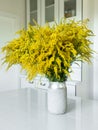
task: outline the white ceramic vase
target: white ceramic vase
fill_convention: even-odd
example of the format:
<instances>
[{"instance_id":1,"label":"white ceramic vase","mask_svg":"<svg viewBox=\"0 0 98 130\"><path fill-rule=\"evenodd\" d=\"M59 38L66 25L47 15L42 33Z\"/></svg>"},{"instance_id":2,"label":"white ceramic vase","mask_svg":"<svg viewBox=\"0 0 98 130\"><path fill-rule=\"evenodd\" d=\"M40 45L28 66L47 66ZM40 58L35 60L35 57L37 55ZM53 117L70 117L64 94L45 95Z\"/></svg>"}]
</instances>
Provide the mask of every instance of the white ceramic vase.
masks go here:
<instances>
[{"instance_id":1,"label":"white ceramic vase","mask_svg":"<svg viewBox=\"0 0 98 130\"><path fill-rule=\"evenodd\" d=\"M66 112L67 108L67 89L65 83L66 82L50 82L50 85L48 89L47 99L48 109L49 112L55 114L62 114Z\"/></svg>"}]
</instances>

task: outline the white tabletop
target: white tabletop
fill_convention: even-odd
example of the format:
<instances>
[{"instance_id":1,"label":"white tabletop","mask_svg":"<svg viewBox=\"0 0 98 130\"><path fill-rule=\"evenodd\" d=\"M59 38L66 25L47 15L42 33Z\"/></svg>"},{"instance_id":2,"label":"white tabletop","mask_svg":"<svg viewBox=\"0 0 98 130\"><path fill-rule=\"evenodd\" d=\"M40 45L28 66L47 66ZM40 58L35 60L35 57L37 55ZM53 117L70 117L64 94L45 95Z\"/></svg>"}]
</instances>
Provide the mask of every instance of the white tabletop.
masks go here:
<instances>
[{"instance_id":1,"label":"white tabletop","mask_svg":"<svg viewBox=\"0 0 98 130\"><path fill-rule=\"evenodd\" d=\"M67 112L63 115L56 115L50 114L47 110L47 104L46 99L47 101L47 95L46 91L38 89L33 89L29 88L27 89L22 89L5 92L1 92L0 95L0 130L98 130L98 101L84 100L79 99L81 98L68 98L68 105Z\"/></svg>"}]
</instances>

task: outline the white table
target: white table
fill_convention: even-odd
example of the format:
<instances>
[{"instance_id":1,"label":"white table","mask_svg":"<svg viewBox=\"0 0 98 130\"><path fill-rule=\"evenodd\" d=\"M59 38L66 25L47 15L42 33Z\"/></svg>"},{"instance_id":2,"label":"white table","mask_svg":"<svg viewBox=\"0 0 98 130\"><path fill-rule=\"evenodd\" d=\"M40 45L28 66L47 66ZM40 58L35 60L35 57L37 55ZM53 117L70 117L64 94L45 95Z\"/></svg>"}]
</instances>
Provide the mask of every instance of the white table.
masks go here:
<instances>
[{"instance_id":1,"label":"white table","mask_svg":"<svg viewBox=\"0 0 98 130\"><path fill-rule=\"evenodd\" d=\"M56 115L50 114L47 110L47 104L46 99L47 101L47 95L46 91L38 89L35 89L28 88L24 89L14 90L6 92L1 92L0 95L0 130L98 130L98 101L84 100L83 100L80 98L68 98L68 106L67 113L66 113L63 115Z\"/></svg>"}]
</instances>

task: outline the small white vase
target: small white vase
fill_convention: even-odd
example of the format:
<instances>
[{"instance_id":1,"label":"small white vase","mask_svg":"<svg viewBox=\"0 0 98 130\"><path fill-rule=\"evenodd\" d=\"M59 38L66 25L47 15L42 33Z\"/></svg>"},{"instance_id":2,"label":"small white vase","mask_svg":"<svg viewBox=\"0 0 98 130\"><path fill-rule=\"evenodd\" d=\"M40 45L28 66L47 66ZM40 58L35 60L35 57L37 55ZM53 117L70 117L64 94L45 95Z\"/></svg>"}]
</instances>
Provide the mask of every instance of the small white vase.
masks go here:
<instances>
[{"instance_id":1,"label":"small white vase","mask_svg":"<svg viewBox=\"0 0 98 130\"><path fill-rule=\"evenodd\" d=\"M65 83L66 82L50 82L50 87L48 89L47 102L48 106L48 110L50 113L57 114L62 114L66 112L67 108L67 89Z\"/></svg>"}]
</instances>

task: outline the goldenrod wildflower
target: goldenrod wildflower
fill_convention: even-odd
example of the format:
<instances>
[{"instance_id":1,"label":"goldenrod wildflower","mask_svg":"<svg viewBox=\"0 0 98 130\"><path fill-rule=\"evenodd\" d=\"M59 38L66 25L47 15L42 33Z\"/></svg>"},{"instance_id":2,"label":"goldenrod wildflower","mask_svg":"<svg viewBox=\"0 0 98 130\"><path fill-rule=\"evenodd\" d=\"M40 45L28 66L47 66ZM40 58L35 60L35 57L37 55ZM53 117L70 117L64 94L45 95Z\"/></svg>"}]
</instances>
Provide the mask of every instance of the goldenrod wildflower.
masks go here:
<instances>
[{"instance_id":1,"label":"goldenrod wildflower","mask_svg":"<svg viewBox=\"0 0 98 130\"><path fill-rule=\"evenodd\" d=\"M22 69L26 70L28 79L30 80L32 79L38 74L44 75L50 79L50 81L57 81L62 82L66 80L69 75L70 77L70 72L72 63L78 60L89 62L90 62L91 56L92 58L93 51L90 47L91 43L93 42L88 39L90 36L94 36L93 32L87 27L87 21L79 21L63 19L59 24L54 24L51 28L48 23L44 26L42 26L36 25L38 26L33 26L29 25L27 29L20 30L18 33L19 33L19 37L11 41L1 49L3 50L1 51L5 52L4 62L8 64L8 68L12 66L14 64L19 64L22 68Z\"/></svg>"}]
</instances>

